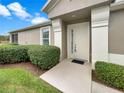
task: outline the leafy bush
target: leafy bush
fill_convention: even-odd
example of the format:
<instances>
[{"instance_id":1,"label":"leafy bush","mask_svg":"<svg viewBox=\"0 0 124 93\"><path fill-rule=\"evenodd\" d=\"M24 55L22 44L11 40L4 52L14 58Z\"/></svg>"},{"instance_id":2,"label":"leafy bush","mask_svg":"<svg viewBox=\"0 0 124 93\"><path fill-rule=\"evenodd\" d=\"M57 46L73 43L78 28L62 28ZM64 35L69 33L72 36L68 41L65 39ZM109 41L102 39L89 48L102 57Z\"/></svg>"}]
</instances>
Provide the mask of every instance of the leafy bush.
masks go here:
<instances>
[{"instance_id":1,"label":"leafy bush","mask_svg":"<svg viewBox=\"0 0 124 93\"><path fill-rule=\"evenodd\" d=\"M104 83L111 86L124 90L124 66L116 65L117 64L108 63L99 61L97 62L96 62L95 66L95 70L97 78L103 82Z\"/></svg>"},{"instance_id":2,"label":"leafy bush","mask_svg":"<svg viewBox=\"0 0 124 93\"><path fill-rule=\"evenodd\" d=\"M7 44L10 45L19 45L16 43L9 43L11 44Z\"/></svg>"},{"instance_id":3,"label":"leafy bush","mask_svg":"<svg viewBox=\"0 0 124 93\"><path fill-rule=\"evenodd\" d=\"M0 46L0 64L11 63L21 62L24 61L22 62L29 60L28 51L27 49L19 46L6 45L4 46Z\"/></svg>"},{"instance_id":4,"label":"leafy bush","mask_svg":"<svg viewBox=\"0 0 124 93\"><path fill-rule=\"evenodd\" d=\"M54 46L43 46L41 47L37 46L33 46L32 48L31 46L28 52L30 57L31 62L36 65L42 69L49 69L56 65L59 61L60 55L60 49Z\"/></svg>"},{"instance_id":5,"label":"leafy bush","mask_svg":"<svg viewBox=\"0 0 124 93\"><path fill-rule=\"evenodd\" d=\"M34 64L41 68L42 69L49 69L56 65L59 61L60 53L60 49L54 46L49 46L33 45L1 45L0 48L0 64L12 63L21 62L30 61Z\"/></svg>"}]
</instances>

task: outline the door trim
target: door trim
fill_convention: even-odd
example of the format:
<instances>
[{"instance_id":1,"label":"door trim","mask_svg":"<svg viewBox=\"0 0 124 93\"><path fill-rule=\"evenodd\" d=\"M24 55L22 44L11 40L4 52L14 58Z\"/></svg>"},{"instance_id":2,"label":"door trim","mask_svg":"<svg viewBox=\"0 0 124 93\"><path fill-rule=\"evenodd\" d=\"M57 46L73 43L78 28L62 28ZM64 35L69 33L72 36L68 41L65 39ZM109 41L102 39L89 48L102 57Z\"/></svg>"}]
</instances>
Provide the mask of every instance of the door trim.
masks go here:
<instances>
[{"instance_id":1,"label":"door trim","mask_svg":"<svg viewBox=\"0 0 124 93\"><path fill-rule=\"evenodd\" d=\"M90 42L91 44L90 39L90 22L83 22L81 23L71 24L67 26L67 58L73 58L70 52L71 52L70 49L71 51L70 46L71 48L70 43L70 35L69 35L71 30L72 29L76 26L78 25L76 24L80 24L85 23L83 24L88 23L89 24L88 27L89 27L88 30L89 31L88 34L88 41L89 39L88 44L89 44L88 47L89 47L88 50L89 51L88 54L88 61L90 61L90 50L91 52L90 46ZM74 45L73 48L74 50ZM72 27L73 28L71 28L71 27Z\"/></svg>"}]
</instances>

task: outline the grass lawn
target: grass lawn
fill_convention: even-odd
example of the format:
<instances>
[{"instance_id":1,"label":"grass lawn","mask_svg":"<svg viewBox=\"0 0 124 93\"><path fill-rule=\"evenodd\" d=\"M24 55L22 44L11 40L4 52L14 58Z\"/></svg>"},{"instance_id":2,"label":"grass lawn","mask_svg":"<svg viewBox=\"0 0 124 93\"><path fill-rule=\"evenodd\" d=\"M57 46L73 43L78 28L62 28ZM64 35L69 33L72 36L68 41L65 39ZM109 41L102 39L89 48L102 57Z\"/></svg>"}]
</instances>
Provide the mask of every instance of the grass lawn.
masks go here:
<instances>
[{"instance_id":1,"label":"grass lawn","mask_svg":"<svg viewBox=\"0 0 124 93\"><path fill-rule=\"evenodd\" d=\"M61 92L55 88L51 86L42 80L34 76L30 73L26 71L23 69L0 69L0 93L63 93Z\"/></svg>"}]
</instances>

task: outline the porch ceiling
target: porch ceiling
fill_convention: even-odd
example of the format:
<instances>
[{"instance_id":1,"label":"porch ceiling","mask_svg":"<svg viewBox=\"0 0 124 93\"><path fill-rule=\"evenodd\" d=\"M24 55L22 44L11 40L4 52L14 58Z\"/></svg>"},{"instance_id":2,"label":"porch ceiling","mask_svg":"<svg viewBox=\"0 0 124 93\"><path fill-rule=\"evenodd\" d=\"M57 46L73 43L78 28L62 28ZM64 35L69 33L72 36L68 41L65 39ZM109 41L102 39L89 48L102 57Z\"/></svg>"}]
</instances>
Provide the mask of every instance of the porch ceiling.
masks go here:
<instances>
[{"instance_id":1,"label":"porch ceiling","mask_svg":"<svg viewBox=\"0 0 124 93\"><path fill-rule=\"evenodd\" d=\"M109 1L110 0L106 0L106 2L104 2L92 5L93 6L88 6L84 8L81 8L80 10L80 8L74 11L63 14L57 16L57 15L53 17L51 17L51 19L55 19L58 18L62 19L65 23L69 24L79 22L84 22L92 20L91 19L91 10L94 8L103 6L108 5L109 5L111 0ZM63 9L66 8L65 6Z\"/></svg>"},{"instance_id":2,"label":"porch ceiling","mask_svg":"<svg viewBox=\"0 0 124 93\"><path fill-rule=\"evenodd\" d=\"M66 23L68 24L77 22L90 21L91 15L91 9L90 8L87 8L83 9L76 11L66 14L63 15L58 18L60 18Z\"/></svg>"}]
</instances>

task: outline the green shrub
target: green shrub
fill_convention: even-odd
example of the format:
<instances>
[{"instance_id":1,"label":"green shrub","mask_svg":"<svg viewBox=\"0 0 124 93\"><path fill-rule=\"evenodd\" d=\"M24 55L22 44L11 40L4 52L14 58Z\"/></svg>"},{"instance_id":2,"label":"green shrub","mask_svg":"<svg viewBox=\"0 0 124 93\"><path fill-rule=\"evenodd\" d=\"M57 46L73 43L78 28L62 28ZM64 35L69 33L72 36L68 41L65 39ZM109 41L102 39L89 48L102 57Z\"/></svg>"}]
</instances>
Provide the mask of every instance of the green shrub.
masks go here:
<instances>
[{"instance_id":1,"label":"green shrub","mask_svg":"<svg viewBox=\"0 0 124 93\"><path fill-rule=\"evenodd\" d=\"M30 57L31 62L36 65L42 69L49 69L56 65L59 61L60 55L60 49L54 46L41 46L43 47L37 46L33 46L32 48L31 46L28 52Z\"/></svg>"},{"instance_id":2,"label":"green shrub","mask_svg":"<svg viewBox=\"0 0 124 93\"><path fill-rule=\"evenodd\" d=\"M96 62L95 66L95 70L97 78L103 82L104 83L110 86L111 86L124 90L124 66L116 65L117 64L108 63L99 61L97 62Z\"/></svg>"},{"instance_id":3,"label":"green shrub","mask_svg":"<svg viewBox=\"0 0 124 93\"><path fill-rule=\"evenodd\" d=\"M27 49L19 46L6 45L4 46L0 46L0 64L10 63L23 62L29 60L28 51Z\"/></svg>"},{"instance_id":4,"label":"green shrub","mask_svg":"<svg viewBox=\"0 0 124 93\"><path fill-rule=\"evenodd\" d=\"M7 44L10 45L19 45L16 43L9 43L11 44Z\"/></svg>"},{"instance_id":5,"label":"green shrub","mask_svg":"<svg viewBox=\"0 0 124 93\"><path fill-rule=\"evenodd\" d=\"M59 61L60 55L60 49L54 46L49 46L33 45L12 45L8 44L10 45L1 45L0 48L0 64L12 63L21 62L30 61L34 64L41 68L42 69L49 69L56 65Z\"/></svg>"}]
</instances>

